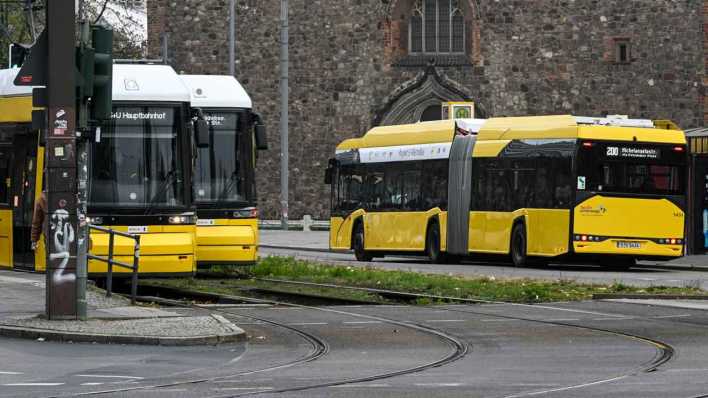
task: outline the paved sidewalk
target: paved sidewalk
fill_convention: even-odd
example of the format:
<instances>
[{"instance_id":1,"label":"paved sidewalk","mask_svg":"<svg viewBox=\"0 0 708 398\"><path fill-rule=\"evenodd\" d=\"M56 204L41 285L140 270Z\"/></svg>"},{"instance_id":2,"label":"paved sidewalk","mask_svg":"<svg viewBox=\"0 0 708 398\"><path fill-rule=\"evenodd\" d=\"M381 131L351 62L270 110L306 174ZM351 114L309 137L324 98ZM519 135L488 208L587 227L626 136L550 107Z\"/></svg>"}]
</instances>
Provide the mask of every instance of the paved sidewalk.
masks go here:
<instances>
[{"instance_id":1,"label":"paved sidewalk","mask_svg":"<svg viewBox=\"0 0 708 398\"><path fill-rule=\"evenodd\" d=\"M329 231L294 231L272 230L259 230L260 246L268 248L281 248L297 250L329 252Z\"/></svg>"},{"instance_id":2,"label":"paved sidewalk","mask_svg":"<svg viewBox=\"0 0 708 398\"><path fill-rule=\"evenodd\" d=\"M6 271L0 271L0 336L45 340L99 343L160 345L200 345L236 342L245 339L245 332L221 316L188 309L163 309L152 307L130 306L129 300L115 295L111 298L106 298L102 291L91 286L87 292L87 299L89 307L89 321L50 321L43 318L45 288L44 275Z\"/></svg>"}]
</instances>

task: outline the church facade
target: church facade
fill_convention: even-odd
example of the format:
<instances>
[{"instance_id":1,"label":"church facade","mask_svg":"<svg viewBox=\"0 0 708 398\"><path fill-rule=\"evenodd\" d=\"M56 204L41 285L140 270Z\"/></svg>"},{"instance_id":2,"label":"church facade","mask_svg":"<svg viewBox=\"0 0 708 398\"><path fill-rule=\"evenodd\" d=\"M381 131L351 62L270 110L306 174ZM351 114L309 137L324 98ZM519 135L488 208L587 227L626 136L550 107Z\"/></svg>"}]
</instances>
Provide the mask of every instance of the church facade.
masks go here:
<instances>
[{"instance_id":1,"label":"church facade","mask_svg":"<svg viewBox=\"0 0 708 398\"><path fill-rule=\"evenodd\" d=\"M364 134L371 126L406 123L439 118L442 101L475 101L477 117L559 114L594 116L621 114L636 118L671 119L684 128L703 126L706 120L705 89L707 0L627 0L623 1L563 0L290 0L290 218L299 219L306 213L323 220L329 213L329 187L323 184L326 165L339 141ZM253 99L255 110L263 115L269 129L270 150L261 154L257 174L260 207L264 218L279 219L279 102L280 0L237 0L236 75ZM148 0L148 34L150 57L160 57L165 43L169 62L179 72L194 74L228 74L228 0Z\"/></svg>"}]
</instances>

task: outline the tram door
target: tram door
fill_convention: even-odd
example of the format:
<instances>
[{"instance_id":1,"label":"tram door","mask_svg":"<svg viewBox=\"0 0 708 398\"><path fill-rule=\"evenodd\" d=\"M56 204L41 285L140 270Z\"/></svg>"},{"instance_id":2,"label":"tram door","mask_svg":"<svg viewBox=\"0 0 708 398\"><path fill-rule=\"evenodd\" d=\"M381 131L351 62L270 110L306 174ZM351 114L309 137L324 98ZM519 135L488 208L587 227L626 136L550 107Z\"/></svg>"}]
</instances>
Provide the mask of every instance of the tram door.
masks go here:
<instances>
[{"instance_id":1,"label":"tram door","mask_svg":"<svg viewBox=\"0 0 708 398\"><path fill-rule=\"evenodd\" d=\"M13 142L14 154L12 176L12 193L11 204L13 212L13 248L14 268L30 270L35 270L35 256L31 246L31 230L35 195L37 167L37 145L36 138L31 134L15 134Z\"/></svg>"},{"instance_id":2,"label":"tram door","mask_svg":"<svg viewBox=\"0 0 708 398\"><path fill-rule=\"evenodd\" d=\"M8 268L12 267L12 220L13 222L11 203L11 169L13 153L11 140L4 140L4 136L0 135L0 267Z\"/></svg>"}]
</instances>

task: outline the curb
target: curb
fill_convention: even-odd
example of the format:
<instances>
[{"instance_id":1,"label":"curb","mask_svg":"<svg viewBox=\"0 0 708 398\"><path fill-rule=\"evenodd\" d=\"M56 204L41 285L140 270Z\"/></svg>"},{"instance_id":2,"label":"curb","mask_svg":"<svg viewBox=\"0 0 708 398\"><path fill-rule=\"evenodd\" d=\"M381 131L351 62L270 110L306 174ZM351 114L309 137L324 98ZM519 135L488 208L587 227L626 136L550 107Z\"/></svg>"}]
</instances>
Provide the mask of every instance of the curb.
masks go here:
<instances>
[{"instance_id":1,"label":"curb","mask_svg":"<svg viewBox=\"0 0 708 398\"><path fill-rule=\"evenodd\" d=\"M0 336L14 338L36 340L41 338L47 341L62 342L85 343L142 345L161 346L188 346L215 345L240 342L247 340L246 332L224 319L231 326L227 327L232 332L224 334L186 337L147 336L131 335L118 335L90 333L84 333L61 331L6 325L0 325ZM222 320L216 320L223 324Z\"/></svg>"},{"instance_id":2,"label":"curb","mask_svg":"<svg viewBox=\"0 0 708 398\"><path fill-rule=\"evenodd\" d=\"M630 299L661 300L708 300L708 295L673 295L651 294L626 294L604 293L599 293L597 294L593 294L592 299L595 300L626 299Z\"/></svg>"},{"instance_id":3,"label":"curb","mask_svg":"<svg viewBox=\"0 0 708 398\"><path fill-rule=\"evenodd\" d=\"M353 253L353 250L339 250L325 249L304 247L282 246L272 245L268 245L260 244L259 247L262 248L274 249L285 250L291 250L309 252L332 253L345 253L343 254Z\"/></svg>"}]
</instances>

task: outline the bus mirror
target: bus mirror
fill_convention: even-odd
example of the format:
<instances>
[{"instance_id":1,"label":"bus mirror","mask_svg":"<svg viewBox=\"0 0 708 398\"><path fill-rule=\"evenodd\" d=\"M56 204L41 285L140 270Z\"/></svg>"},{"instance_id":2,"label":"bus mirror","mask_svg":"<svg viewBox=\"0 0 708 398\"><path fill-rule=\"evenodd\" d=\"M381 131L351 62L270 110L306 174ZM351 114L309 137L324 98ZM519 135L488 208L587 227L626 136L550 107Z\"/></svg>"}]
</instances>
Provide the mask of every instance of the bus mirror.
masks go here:
<instances>
[{"instance_id":1,"label":"bus mirror","mask_svg":"<svg viewBox=\"0 0 708 398\"><path fill-rule=\"evenodd\" d=\"M259 121L255 126L255 134L256 148L259 150L267 150L268 148L267 138L266 131L266 126Z\"/></svg>"},{"instance_id":2,"label":"bus mirror","mask_svg":"<svg viewBox=\"0 0 708 398\"><path fill-rule=\"evenodd\" d=\"M197 147L201 148L205 148L209 146L209 126L206 120L202 119L197 119L194 123L194 128L196 135L196 141Z\"/></svg>"},{"instance_id":3,"label":"bus mirror","mask_svg":"<svg viewBox=\"0 0 708 398\"><path fill-rule=\"evenodd\" d=\"M332 183L333 171L332 167L328 167L325 172L325 184L329 185Z\"/></svg>"}]
</instances>

